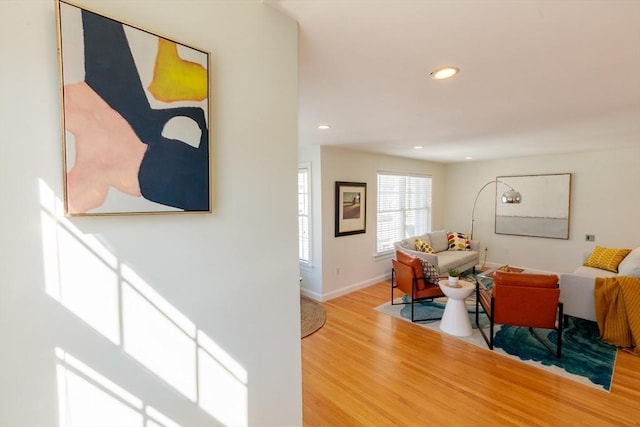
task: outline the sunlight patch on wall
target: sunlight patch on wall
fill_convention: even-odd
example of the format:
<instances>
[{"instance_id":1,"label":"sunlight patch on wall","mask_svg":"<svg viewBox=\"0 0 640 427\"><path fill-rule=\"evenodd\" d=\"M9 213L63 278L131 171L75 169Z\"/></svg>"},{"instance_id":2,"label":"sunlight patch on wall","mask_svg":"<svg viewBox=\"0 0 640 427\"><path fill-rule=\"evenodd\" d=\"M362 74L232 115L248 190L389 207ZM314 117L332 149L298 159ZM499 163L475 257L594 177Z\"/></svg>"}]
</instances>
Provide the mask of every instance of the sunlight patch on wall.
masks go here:
<instances>
[{"instance_id":1,"label":"sunlight patch on wall","mask_svg":"<svg viewBox=\"0 0 640 427\"><path fill-rule=\"evenodd\" d=\"M123 338L125 351L174 387L192 401L196 401L196 379L195 375L196 347L195 341L182 331L163 313L152 305L140 294L125 284L123 288L123 317L126 321L123 325Z\"/></svg>"},{"instance_id":2,"label":"sunlight patch on wall","mask_svg":"<svg viewBox=\"0 0 640 427\"><path fill-rule=\"evenodd\" d=\"M163 313L174 322L176 326L185 332L190 338L196 338L196 327L194 323L161 296L132 269L127 264L121 264L120 269L123 280L129 284L151 304L157 308L157 310Z\"/></svg>"},{"instance_id":3,"label":"sunlight patch on wall","mask_svg":"<svg viewBox=\"0 0 640 427\"><path fill-rule=\"evenodd\" d=\"M164 415L160 412L154 408L150 406L146 406L145 410L146 414L150 419L147 420L145 427L182 427L174 421Z\"/></svg>"},{"instance_id":4,"label":"sunlight patch on wall","mask_svg":"<svg viewBox=\"0 0 640 427\"><path fill-rule=\"evenodd\" d=\"M79 230L64 217L61 201L48 207L43 204L41 219L45 273L45 289L48 294L115 344L120 344L118 301L118 277L116 271L116 260L94 236L83 236ZM41 201L51 201L51 190L40 181Z\"/></svg>"},{"instance_id":5,"label":"sunlight patch on wall","mask_svg":"<svg viewBox=\"0 0 640 427\"><path fill-rule=\"evenodd\" d=\"M58 394L59 420L59 427L81 426L86 427L148 427L152 426L163 427L180 427L179 425L154 408L144 405L143 401L116 384L60 348L55 348Z\"/></svg>"},{"instance_id":6,"label":"sunlight patch on wall","mask_svg":"<svg viewBox=\"0 0 640 427\"><path fill-rule=\"evenodd\" d=\"M51 297L176 390L226 426L248 426L248 373L236 360L195 325L192 321L158 293L130 267L123 263L94 236L85 234L65 217L62 203L44 182L40 180L41 219L45 273L45 292ZM60 421L60 426L100 426L181 427L174 422L112 382L60 349L56 349Z\"/></svg>"},{"instance_id":7,"label":"sunlight patch on wall","mask_svg":"<svg viewBox=\"0 0 640 427\"><path fill-rule=\"evenodd\" d=\"M198 330L198 343L203 347L198 350L199 363L200 405L203 409L228 426L248 426L247 411L243 409L248 406L247 371L234 360L212 340L202 332Z\"/></svg>"}]
</instances>

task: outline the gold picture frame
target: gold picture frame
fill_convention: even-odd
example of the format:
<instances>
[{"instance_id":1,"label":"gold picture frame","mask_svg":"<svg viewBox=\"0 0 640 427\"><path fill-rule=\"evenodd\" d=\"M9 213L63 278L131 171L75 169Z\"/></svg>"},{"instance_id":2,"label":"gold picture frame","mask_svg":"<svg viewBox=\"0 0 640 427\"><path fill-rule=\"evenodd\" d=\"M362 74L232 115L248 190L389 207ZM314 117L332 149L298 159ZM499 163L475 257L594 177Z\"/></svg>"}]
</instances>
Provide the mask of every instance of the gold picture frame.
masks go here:
<instances>
[{"instance_id":1,"label":"gold picture frame","mask_svg":"<svg viewBox=\"0 0 640 427\"><path fill-rule=\"evenodd\" d=\"M64 200L65 214L69 216L175 213L211 213L210 126L209 114L210 108L209 53L62 0L56 0L56 7L62 120Z\"/></svg>"}]
</instances>

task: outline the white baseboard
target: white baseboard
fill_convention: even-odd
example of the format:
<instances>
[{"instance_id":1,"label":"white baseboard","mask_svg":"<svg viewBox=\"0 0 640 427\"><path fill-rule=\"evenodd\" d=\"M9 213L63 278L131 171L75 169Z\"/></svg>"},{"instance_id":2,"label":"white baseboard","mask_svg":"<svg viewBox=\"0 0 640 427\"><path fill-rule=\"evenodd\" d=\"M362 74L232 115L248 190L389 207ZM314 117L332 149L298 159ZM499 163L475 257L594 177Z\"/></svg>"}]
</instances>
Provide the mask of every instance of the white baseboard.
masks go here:
<instances>
[{"instance_id":1,"label":"white baseboard","mask_svg":"<svg viewBox=\"0 0 640 427\"><path fill-rule=\"evenodd\" d=\"M303 288L301 288L301 295L307 297L316 301L322 301L322 296L320 293Z\"/></svg>"},{"instance_id":2,"label":"white baseboard","mask_svg":"<svg viewBox=\"0 0 640 427\"><path fill-rule=\"evenodd\" d=\"M301 287L301 293L302 295L317 301L322 302L330 300L350 293L360 289L364 288L391 278L391 273L389 273L379 276L354 284L323 294ZM560 274L554 272L525 268L527 267L520 267L525 269L528 273L545 274ZM495 263L487 262L485 266L492 268L498 268L506 263Z\"/></svg>"},{"instance_id":3,"label":"white baseboard","mask_svg":"<svg viewBox=\"0 0 640 427\"><path fill-rule=\"evenodd\" d=\"M347 294L355 291L389 279L392 277L390 272L383 275L368 279L364 281L344 287L340 289L323 294L321 301L327 301Z\"/></svg>"}]
</instances>

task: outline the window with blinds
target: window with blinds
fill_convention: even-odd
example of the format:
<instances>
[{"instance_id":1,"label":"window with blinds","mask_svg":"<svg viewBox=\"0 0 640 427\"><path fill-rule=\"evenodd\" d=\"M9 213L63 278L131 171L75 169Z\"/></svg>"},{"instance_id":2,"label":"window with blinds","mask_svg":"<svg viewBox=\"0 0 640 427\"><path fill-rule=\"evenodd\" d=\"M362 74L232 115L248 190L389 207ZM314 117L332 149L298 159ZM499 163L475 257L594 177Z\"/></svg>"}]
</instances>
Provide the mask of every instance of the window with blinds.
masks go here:
<instances>
[{"instance_id":1,"label":"window with blinds","mask_svg":"<svg viewBox=\"0 0 640 427\"><path fill-rule=\"evenodd\" d=\"M391 173L379 172L377 178L377 236L376 250L378 254L393 250L393 243L408 237L419 235L430 231L431 225L431 177L422 175L406 175Z\"/></svg>"},{"instance_id":2,"label":"window with blinds","mask_svg":"<svg viewBox=\"0 0 640 427\"><path fill-rule=\"evenodd\" d=\"M298 212L299 234L299 261L301 262L310 263L310 165L300 165L298 169Z\"/></svg>"}]
</instances>

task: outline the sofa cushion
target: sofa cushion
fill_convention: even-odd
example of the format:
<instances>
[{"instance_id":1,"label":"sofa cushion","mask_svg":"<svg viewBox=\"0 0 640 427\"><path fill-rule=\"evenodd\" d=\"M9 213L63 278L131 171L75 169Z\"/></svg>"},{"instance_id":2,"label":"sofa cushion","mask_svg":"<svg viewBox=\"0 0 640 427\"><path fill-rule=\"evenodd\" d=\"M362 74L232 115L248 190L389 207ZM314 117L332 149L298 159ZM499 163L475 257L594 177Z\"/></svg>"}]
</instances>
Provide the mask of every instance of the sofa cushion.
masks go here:
<instances>
[{"instance_id":1,"label":"sofa cushion","mask_svg":"<svg viewBox=\"0 0 640 427\"><path fill-rule=\"evenodd\" d=\"M435 266L426 260L422 259L421 260L423 270L423 274L427 282L435 284L439 283L439 275L437 270Z\"/></svg>"},{"instance_id":2,"label":"sofa cushion","mask_svg":"<svg viewBox=\"0 0 640 427\"><path fill-rule=\"evenodd\" d=\"M445 251L437 254L438 258L438 267L439 271L445 273L451 268L457 268L462 265L471 262L477 262L478 258L478 253L474 251Z\"/></svg>"},{"instance_id":3,"label":"sofa cushion","mask_svg":"<svg viewBox=\"0 0 640 427\"><path fill-rule=\"evenodd\" d=\"M428 253L434 253L433 249L427 241L416 237L415 242L415 249L418 251Z\"/></svg>"},{"instance_id":4,"label":"sofa cushion","mask_svg":"<svg viewBox=\"0 0 640 427\"><path fill-rule=\"evenodd\" d=\"M599 246L596 246L594 250L584 263L583 265L589 267L597 268L614 272L618 272L618 267L620 263L631 251L631 249L608 248Z\"/></svg>"},{"instance_id":5,"label":"sofa cushion","mask_svg":"<svg viewBox=\"0 0 640 427\"><path fill-rule=\"evenodd\" d=\"M471 248L470 244L469 235L464 233L452 232L447 233L448 247L448 251L457 251L470 250Z\"/></svg>"},{"instance_id":6,"label":"sofa cushion","mask_svg":"<svg viewBox=\"0 0 640 427\"><path fill-rule=\"evenodd\" d=\"M428 233L429 242L434 251L437 253L444 251L447 251L448 247L448 241L447 234L445 230L439 230Z\"/></svg>"},{"instance_id":7,"label":"sofa cushion","mask_svg":"<svg viewBox=\"0 0 640 427\"><path fill-rule=\"evenodd\" d=\"M601 269L591 267L581 266L575 270L573 274L578 276L594 278L599 277L615 277L616 273Z\"/></svg>"},{"instance_id":8,"label":"sofa cushion","mask_svg":"<svg viewBox=\"0 0 640 427\"><path fill-rule=\"evenodd\" d=\"M637 247L630 252L620 263L618 266L618 274L624 276L629 276L633 277L640 278L640 247Z\"/></svg>"}]
</instances>

